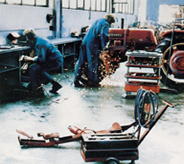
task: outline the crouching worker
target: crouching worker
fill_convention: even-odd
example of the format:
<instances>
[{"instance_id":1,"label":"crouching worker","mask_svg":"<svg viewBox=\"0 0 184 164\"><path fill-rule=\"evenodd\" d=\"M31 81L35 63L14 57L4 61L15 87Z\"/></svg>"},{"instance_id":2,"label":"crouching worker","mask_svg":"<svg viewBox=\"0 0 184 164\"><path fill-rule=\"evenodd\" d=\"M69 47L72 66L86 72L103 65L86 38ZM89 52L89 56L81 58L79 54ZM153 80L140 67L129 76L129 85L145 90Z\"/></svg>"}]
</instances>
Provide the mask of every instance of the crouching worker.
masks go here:
<instances>
[{"instance_id":1,"label":"crouching worker","mask_svg":"<svg viewBox=\"0 0 184 164\"><path fill-rule=\"evenodd\" d=\"M35 51L35 57L26 56L24 57L24 61L30 61L34 63L30 65L28 70L30 79L30 83L28 86L29 91L32 92L43 92L41 85L41 84L45 84L52 83L52 89L49 91L52 93L57 94L57 92L62 86L51 77L47 72L47 71L51 71L57 69L62 66L63 62L63 57L60 52L49 40L41 38L37 36L36 35L33 29L26 29L23 33L27 41L29 46Z\"/></svg>"}]
</instances>

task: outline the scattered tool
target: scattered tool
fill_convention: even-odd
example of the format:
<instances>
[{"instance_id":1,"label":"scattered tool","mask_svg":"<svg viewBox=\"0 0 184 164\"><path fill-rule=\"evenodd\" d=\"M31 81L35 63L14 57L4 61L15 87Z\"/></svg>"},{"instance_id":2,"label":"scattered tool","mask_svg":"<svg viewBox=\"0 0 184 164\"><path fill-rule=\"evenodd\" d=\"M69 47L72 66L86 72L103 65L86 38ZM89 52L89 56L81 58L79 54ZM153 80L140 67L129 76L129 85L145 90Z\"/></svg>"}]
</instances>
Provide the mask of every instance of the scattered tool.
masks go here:
<instances>
[{"instance_id":1,"label":"scattered tool","mask_svg":"<svg viewBox=\"0 0 184 164\"><path fill-rule=\"evenodd\" d=\"M68 129L75 135L63 136L65 137L60 137L59 133L53 133L45 135L43 132L37 133L38 138L39 137L43 137L43 139L32 139L34 138L30 135L20 130L15 130L19 133L23 135L28 137L28 139L20 139L20 136L18 136L18 138L20 145L24 145L30 147L48 147L53 146L64 143L68 142L77 141L81 140L83 134L97 134L102 133L106 134L115 133L120 133L126 129L134 125L134 123L129 125L124 126L120 126L118 123L114 123L111 128L110 128L106 130L95 131L90 129L86 129L86 127L84 130L80 129L75 126L69 126Z\"/></svg>"}]
</instances>

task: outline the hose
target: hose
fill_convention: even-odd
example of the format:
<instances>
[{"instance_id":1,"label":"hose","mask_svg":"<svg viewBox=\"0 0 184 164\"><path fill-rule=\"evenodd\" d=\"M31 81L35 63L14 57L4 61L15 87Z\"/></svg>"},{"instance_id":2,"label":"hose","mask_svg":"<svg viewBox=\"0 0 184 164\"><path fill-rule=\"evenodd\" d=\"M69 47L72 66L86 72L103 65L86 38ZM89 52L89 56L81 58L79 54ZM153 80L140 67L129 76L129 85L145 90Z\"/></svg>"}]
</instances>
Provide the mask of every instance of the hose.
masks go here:
<instances>
[{"instance_id":1,"label":"hose","mask_svg":"<svg viewBox=\"0 0 184 164\"><path fill-rule=\"evenodd\" d=\"M139 89L137 92L137 97L136 95L135 103L134 114L136 122L141 126L145 128L149 128L150 126L153 122L157 112L158 108L158 98L156 94L154 92L145 90L143 89Z\"/></svg>"}]
</instances>

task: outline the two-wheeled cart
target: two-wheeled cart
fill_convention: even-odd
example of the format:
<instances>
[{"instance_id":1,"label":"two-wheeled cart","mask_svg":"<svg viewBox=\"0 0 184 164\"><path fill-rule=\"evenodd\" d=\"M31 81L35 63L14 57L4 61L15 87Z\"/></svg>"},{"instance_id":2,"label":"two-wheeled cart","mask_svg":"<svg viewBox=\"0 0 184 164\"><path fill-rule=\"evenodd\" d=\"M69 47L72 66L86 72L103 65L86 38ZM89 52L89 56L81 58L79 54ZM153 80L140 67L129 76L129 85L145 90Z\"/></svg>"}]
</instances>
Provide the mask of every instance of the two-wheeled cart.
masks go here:
<instances>
[{"instance_id":1,"label":"two-wheeled cart","mask_svg":"<svg viewBox=\"0 0 184 164\"><path fill-rule=\"evenodd\" d=\"M84 161L88 162L95 161L101 161L105 163L103 164L119 164L121 159L122 160L131 160L131 164L132 163L139 158L139 154L138 147L150 131L164 113L168 107L173 107L173 105L168 102L164 100L165 106L158 114L157 107L158 107L156 94L154 92L148 91L142 89L138 91L137 96L135 102L135 115L136 123L138 124L132 124L132 126L136 126L135 131L136 132L131 133L127 133L121 132L123 133L101 134L82 134L81 154L84 160ZM141 129L142 127L147 128L141 136ZM123 126L121 126L122 128L123 130Z\"/></svg>"}]
</instances>

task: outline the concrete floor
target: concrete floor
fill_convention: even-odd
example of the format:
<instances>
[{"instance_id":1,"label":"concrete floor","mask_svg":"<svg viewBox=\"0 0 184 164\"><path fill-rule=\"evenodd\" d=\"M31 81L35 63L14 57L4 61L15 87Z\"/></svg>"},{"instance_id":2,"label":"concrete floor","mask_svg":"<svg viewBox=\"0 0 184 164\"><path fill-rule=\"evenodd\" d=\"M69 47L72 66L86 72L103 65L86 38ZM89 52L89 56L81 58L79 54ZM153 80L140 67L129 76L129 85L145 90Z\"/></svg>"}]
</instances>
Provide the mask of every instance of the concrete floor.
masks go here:
<instances>
[{"instance_id":1,"label":"concrete floor","mask_svg":"<svg viewBox=\"0 0 184 164\"><path fill-rule=\"evenodd\" d=\"M22 98L21 100L0 104L0 143L1 147L0 156L0 163L4 164L82 164L87 163L96 164L101 162L84 162L84 161L80 153L80 142L74 142L62 144L56 147L50 148L22 148L19 144L17 137L26 138L26 137L17 133L15 129L19 129L37 138L37 132L44 132L45 134L57 132L62 136L66 136L72 134L68 129L68 125L74 125L83 128L85 127L96 130L108 129L115 121L122 125L129 124L134 121L134 99L125 99L121 97L124 93L125 80L124 76L126 71L126 66L122 63L116 73L108 78L105 79L100 83L104 86L100 88L75 88L71 83L75 73L68 71L62 74L55 74L53 75L64 87L59 91L57 96L49 93L51 85L43 86L46 90L44 98L38 98L34 99ZM139 160L134 161L137 164L176 164L183 163L184 141L184 130L183 132L184 124L184 102L183 104L184 93L177 94L159 93L159 109L165 107L161 100L165 99L174 105L174 108L168 108L167 110L139 147ZM122 164L128 163L131 161L121 161Z\"/></svg>"}]
</instances>

